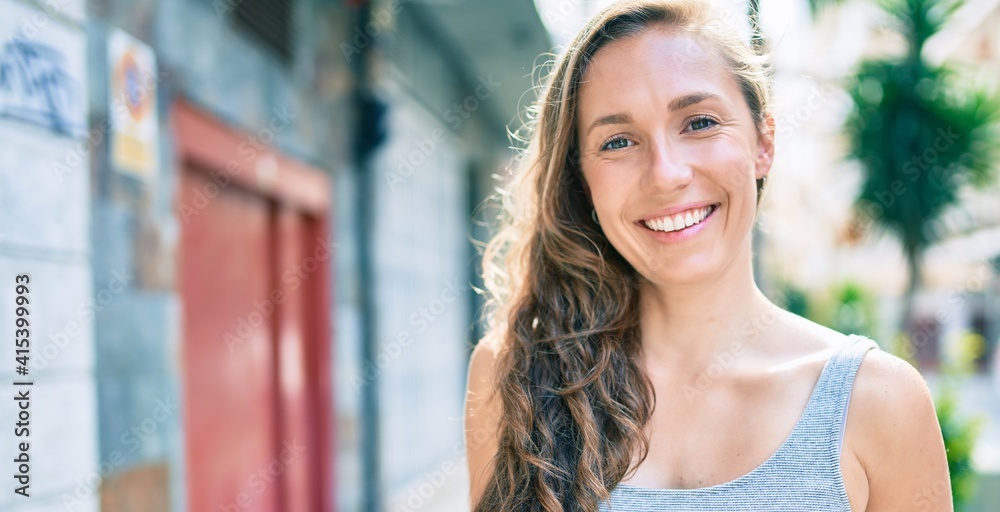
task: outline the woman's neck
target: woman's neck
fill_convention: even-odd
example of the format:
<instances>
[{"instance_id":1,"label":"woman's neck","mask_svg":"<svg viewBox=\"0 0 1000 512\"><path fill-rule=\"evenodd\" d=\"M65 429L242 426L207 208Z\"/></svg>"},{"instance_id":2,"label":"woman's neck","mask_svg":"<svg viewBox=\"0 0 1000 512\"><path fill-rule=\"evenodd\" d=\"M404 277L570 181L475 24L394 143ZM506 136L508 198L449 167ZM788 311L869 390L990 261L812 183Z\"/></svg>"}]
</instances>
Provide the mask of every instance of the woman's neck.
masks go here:
<instances>
[{"instance_id":1,"label":"woman's neck","mask_svg":"<svg viewBox=\"0 0 1000 512\"><path fill-rule=\"evenodd\" d=\"M748 264L746 269L733 268L708 282L671 285L657 285L646 281L640 289L640 307L642 311L640 322L643 352L646 359L669 368L685 368L691 372L708 366L721 354L746 349L754 343L777 321L780 310L766 298L753 281L752 271Z\"/></svg>"}]
</instances>

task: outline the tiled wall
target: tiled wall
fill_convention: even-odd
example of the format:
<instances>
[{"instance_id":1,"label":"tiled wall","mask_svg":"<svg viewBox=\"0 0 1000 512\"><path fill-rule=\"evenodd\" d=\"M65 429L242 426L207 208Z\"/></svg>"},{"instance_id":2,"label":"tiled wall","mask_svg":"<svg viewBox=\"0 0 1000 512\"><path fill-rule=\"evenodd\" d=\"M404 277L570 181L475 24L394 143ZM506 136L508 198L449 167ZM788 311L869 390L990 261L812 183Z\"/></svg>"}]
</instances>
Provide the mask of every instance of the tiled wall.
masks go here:
<instances>
[{"instance_id":1,"label":"tiled wall","mask_svg":"<svg viewBox=\"0 0 1000 512\"><path fill-rule=\"evenodd\" d=\"M30 499L15 495L9 476L0 497L0 509L11 512L64 510L64 497L70 496L77 511L95 511L98 504L96 487L88 477L97 471L97 428L94 365L93 281L91 272L89 171L90 165L85 138L87 82L82 0L61 2L59 9L44 11L27 2L0 0L0 76L0 218L0 329L13 335L15 322L15 275L30 274L30 334L32 354L27 377L14 376L14 339L7 334L0 339L0 350L4 356L0 371L4 396L14 396L12 379L30 379L30 438L24 439L30 443ZM17 411L9 400L4 400L0 416L5 434L0 449L0 459L11 462L16 454L12 429ZM61 77L42 86L38 78ZM32 67L22 65L30 59Z\"/></svg>"},{"instance_id":2,"label":"tiled wall","mask_svg":"<svg viewBox=\"0 0 1000 512\"><path fill-rule=\"evenodd\" d=\"M334 293L337 507L342 511L360 510L359 394L353 378L361 374L358 326L357 275L354 210L357 201L351 157L351 75L339 45L353 30L342 3L304 0L295 3L296 60L282 65L215 10L213 3L200 0L110 0L85 4L84 0L0 0L0 44L24 26L23 20L43 19L33 36L64 55L62 65L79 90L78 102L61 112L73 123L55 126L0 116L0 329L13 325L13 275L31 273L35 354L51 355L44 367L34 368L32 418L38 421L30 439L37 447L30 503L0 492L0 511L185 511L183 415L179 355L182 320L175 274L178 235L182 221L174 212L177 164L169 116L171 102L184 97L237 129L252 132L267 125L278 108L294 114L289 128L276 134L277 148L333 175L335 256ZM402 495L445 462L460 465L461 411L469 319L468 175L472 159L498 150L477 140L484 129L474 114L457 130L442 119L443 107L468 94L421 33L401 20L392 51L401 73L420 78L401 85L392 74L378 77L390 106L390 139L374 166L378 179L376 226L378 341L385 350L405 331L413 338L381 373L383 468L387 494ZM87 131L109 119L107 37L115 29L123 30L154 48L162 78L158 85L160 161L155 175L143 183L114 171L108 163L108 141ZM413 163L413 172L394 185L384 177L405 162ZM11 380L12 365L0 364L0 385ZM11 407L0 407L0 426L12 423ZM2 442L0 459L13 458L13 444ZM0 93L0 114L13 92ZM14 345L5 337L0 350L10 354Z\"/></svg>"}]
</instances>

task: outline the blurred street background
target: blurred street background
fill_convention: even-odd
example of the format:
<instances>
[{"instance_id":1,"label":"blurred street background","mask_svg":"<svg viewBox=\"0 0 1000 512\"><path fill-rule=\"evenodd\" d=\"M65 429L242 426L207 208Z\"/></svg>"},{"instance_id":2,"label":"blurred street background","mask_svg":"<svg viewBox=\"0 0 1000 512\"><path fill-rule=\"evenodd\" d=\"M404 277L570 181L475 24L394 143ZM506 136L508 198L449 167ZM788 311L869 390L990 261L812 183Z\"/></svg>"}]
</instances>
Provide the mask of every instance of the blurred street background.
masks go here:
<instances>
[{"instance_id":1,"label":"blurred street background","mask_svg":"<svg viewBox=\"0 0 1000 512\"><path fill-rule=\"evenodd\" d=\"M31 378L30 498L16 494L17 479L3 477L0 510L13 512L468 511L462 412L468 355L481 334L477 241L488 239L494 206L487 202L519 146L507 135L521 127L542 67L606 1L573 0L0 0L0 329L0 395L13 394L12 380ZM774 52L777 159L768 182L755 241L756 275L763 291L787 309L847 333L864 333L919 368L936 395L959 510L1000 512L1000 159L1000 94L1000 0L717 0L730 14L721 19L768 41ZM26 376L14 371L17 275L30 275L31 354ZM0 405L0 468L15 472L17 405L7 398Z\"/></svg>"}]
</instances>

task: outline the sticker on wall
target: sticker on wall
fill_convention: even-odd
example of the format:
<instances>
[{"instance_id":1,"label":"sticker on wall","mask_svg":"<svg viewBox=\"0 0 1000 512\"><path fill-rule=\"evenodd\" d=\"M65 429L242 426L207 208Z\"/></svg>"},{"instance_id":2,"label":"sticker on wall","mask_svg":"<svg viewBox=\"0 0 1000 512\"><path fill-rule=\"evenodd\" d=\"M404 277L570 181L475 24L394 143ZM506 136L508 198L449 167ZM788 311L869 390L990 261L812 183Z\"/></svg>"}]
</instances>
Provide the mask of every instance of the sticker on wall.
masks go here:
<instances>
[{"instance_id":1,"label":"sticker on wall","mask_svg":"<svg viewBox=\"0 0 1000 512\"><path fill-rule=\"evenodd\" d=\"M157 88L158 78L154 53L150 47L125 32L115 29L109 34L108 49L109 68L110 72L109 102L111 126L111 164L116 171L144 180L150 179L155 173L158 162L158 143Z\"/></svg>"},{"instance_id":2,"label":"sticker on wall","mask_svg":"<svg viewBox=\"0 0 1000 512\"><path fill-rule=\"evenodd\" d=\"M8 0L0 0L0 75L0 121L11 121L39 126L59 135L82 139L86 133L86 102L84 54L85 40L82 33L71 29L44 16L41 12Z\"/></svg>"}]
</instances>

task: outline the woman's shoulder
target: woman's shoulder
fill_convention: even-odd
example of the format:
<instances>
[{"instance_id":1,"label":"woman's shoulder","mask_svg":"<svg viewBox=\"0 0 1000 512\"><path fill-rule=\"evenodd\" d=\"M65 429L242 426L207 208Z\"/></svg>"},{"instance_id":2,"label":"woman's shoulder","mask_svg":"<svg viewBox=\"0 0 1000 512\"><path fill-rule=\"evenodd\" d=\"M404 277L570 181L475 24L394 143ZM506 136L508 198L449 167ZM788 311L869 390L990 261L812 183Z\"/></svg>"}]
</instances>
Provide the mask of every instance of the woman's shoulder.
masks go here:
<instances>
[{"instance_id":1,"label":"woman's shoulder","mask_svg":"<svg viewBox=\"0 0 1000 512\"><path fill-rule=\"evenodd\" d=\"M924 378L914 366L891 353L873 348L865 354L856 374L850 399L845 436L845 447L864 469L869 485L869 509L900 503L916 504L921 493L931 489L936 491L948 489L948 469L942 435L932 394ZM942 493L933 508L923 510L950 510L946 502L951 502Z\"/></svg>"},{"instance_id":2,"label":"woman's shoulder","mask_svg":"<svg viewBox=\"0 0 1000 512\"><path fill-rule=\"evenodd\" d=\"M470 497L473 503L477 501L485 486L490 474L490 464L497 451L498 426L501 414L501 405L499 400L495 400L496 368L499 351L497 344L489 337L485 337L473 349L469 364L464 422L467 461L470 478Z\"/></svg>"},{"instance_id":3,"label":"woman's shoulder","mask_svg":"<svg viewBox=\"0 0 1000 512\"><path fill-rule=\"evenodd\" d=\"M869 505L910 502L921 489L933 488L947 471L943 439L937 418L932 394L924 378L914 366L899 357L879 348L877 340L867 336L844 334L806 321L797 323L810 345L827 348L831 354L846 348L860 337L875 342L875 347L864 352L855 375L851 390L844 442L844 457L855 457L862 467L869 484Z\"/></svg>"},{"instance_id":4,"label":"woman's shoulder","mask_svg":"<svg viewBox=\"0 0 1000 512\"><path fill-rule=\"evenodd\" d=\"M933 397L925 379L914 366L897 356L885 351L874 349L867 352L862 360L855 377L851 398L851 413L858 419L866 438L874 445L900 434L904 424L909 424L909 429L917 426L921 428L938 427L934 410Z\"/></svg>"},{"instance_id":5,"label":"woman's shoulder","mask_svg":"<svg viewBox=\"0 0 1000 512\"><path fill-rule=\"evenodd\" d=\"M474 370L478 373L489 374L493 373L498 358L501 352L501 343L500 336L495 333L491 332L483 336L473 348L470 358L470 372Z\"/></svg>"},{"instance_id":6,"label":"woman's shoulder","mask_svg":"<svg viewBox=\"0 0 1000 512\"><path fill-rule=\"evenodd\" d=\"M856 383L866 387L890 384L896 384L907 388L924 382L919 373L913 366L897 356L879 349L880 345L876 340L868 336L859 334L845 334L788 312L790 320L786 322L786 327L799 345L805 345L812 350L834 353L841 351L861 338L869 340L875 344L875 349L868 351L863 358L856 376Z\"/></svg>"},{"instance_id":7,"label":"woman's shoulder","mask_svg":"<svg viewBox=\"0 0 1000 512\"><path fill-rule=\"evenodd\" d=\"M929 393L926 383L920 373L909 363L897 356L880 349L878 341L866 335L854 334L845 334L790 313L791 320L786 323L786 327L796 339L797 344L807 346L807 350L832 354L839 352L856 342L858 338L864 338L874 343L875 347L864 354L855 377L852 405L857 398L863 403L869 402L877 408L886 400L897 399L919 400Z\"/></svg>"},{"instance_id":8,"label":"woman's shoulder","mask_svg":"<svg viewBox=\"0 0 1000 512\"><path fill-rule=\"evenodd\" d=\"M818 357L823 359L842 350L856 341L858 337L868 338L857 334L845 334L783 309L779 309L779 314L775 316L774 329L770 337L775 341L774 351L796 354L802 356Z\"/></svg>"},{"instance_id":9,"label":"woman's shoulder","mask_svg":"<svg viewBox=\"0 0 1000 512\"><path fill-rule=\"evenodd\" d=\"M487 333L475 346L472 351L469 362L467 380L467 398L472 401L477 402L479 406L492 408L496 407L492 400L495 396L498 383L498 365L502 351L500 339L495 333Z\"/></svg>"}]
</instances>

